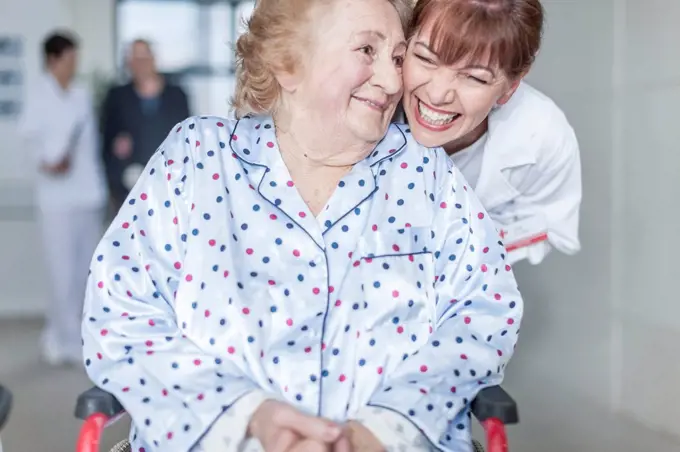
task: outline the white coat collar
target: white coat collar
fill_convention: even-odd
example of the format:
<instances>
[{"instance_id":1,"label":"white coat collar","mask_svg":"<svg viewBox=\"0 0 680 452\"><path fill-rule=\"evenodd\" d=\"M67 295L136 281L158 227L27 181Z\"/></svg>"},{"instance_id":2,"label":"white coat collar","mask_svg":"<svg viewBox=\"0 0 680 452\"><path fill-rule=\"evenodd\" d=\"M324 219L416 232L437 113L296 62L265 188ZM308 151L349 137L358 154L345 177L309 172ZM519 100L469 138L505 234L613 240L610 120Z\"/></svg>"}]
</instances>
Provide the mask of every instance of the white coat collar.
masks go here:
<instances>
[{"instance_id":1,"label":"white coat collar","mask_svg":"<svg viewBox=\"0 0 680 452\"><path fill-rule=\"evenodd\" d=\"M540 150L539 135L536 128L540 126L540 118L532 118L531 112L527 112L520 108L525 101L526 92L522 84L508 103L492 111L488 119L488 131L482 164L482 170L475 190L487 210L491 210L496 207L513 200L520 194L510 183L507 178L508 170L522 166L535 164L537 160L537 154Z\"/></svg>"}]
</instances>

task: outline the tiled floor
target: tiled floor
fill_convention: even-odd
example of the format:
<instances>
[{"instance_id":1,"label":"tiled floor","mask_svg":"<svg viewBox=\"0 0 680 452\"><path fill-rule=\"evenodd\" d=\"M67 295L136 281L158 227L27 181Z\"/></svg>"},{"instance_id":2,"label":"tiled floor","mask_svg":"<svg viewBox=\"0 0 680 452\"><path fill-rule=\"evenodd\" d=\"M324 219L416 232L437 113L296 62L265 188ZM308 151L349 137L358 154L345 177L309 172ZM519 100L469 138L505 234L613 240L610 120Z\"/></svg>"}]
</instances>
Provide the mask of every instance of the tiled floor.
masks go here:
<instances>
[{"instance_id":1,"label":"tiled floor","mask_svg":"<svg viewBox=\"0 0 680 452\"><path fill-rule=\"evenodd\" d=\"M78 393L89 387L89 382L81 370L50 369L38 361L38 346L39 322L24 320L10 323L0 321L0 381L15 393L15 409L2 435L5 452L73 452L79 424L73 417L74 401ZM511 452L625 452L680 451L680 443L645 429L633 422L610 416L589 405L587 401L554 387L542 387L541 383L513 381L511 373L506 384L515 397L520 400L521 424L510 429ZM126 433L126 425L115 425L106 435L102 450L107 451L115 440L122 438ZM582 412L583 416L576 419L566 419L564 413Z\"/></svg>"}]
</instances>

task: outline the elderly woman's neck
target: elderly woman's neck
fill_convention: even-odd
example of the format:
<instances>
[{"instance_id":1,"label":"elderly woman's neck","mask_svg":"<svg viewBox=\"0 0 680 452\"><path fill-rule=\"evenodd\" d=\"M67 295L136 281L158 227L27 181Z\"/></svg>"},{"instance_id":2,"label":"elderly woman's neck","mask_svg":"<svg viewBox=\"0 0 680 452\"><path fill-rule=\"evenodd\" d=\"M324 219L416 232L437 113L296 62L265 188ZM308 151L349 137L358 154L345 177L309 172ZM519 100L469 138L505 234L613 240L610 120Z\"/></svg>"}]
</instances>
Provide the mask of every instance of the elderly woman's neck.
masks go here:
<instances>
[{"instance_id":1,"label":"elderly woman's neck","mask_svg":"<svg viewBox=\"0 0 680 452\"><path fill-rule=\"evenodd\" d=\"M319 127L308 119L299 118L283 122L275 119L276 137L282 155L287 164L290 160L298 167L323 172L346 172L353 166L367 157L375 147L375 143L369 143L358 140L349 134L345 135Z\"/></svg>"},{"instance_id":2,"label":"elderly woman's neck","mask_svg":"<svg viewBox=\"0 0 680 452\"><path fill-rule=\"evenodd\" d=\"M367 149L361 147L343 146L340 142L334 143L333 137L318 135L311 126L307 125L303 130L276 127L276 135L282 159L298 192L310 209L314 216L318 216L325 207L340 181L351 170L355 163L365 158L373 148L366 146Z\"/></svg>"}]
</instances>

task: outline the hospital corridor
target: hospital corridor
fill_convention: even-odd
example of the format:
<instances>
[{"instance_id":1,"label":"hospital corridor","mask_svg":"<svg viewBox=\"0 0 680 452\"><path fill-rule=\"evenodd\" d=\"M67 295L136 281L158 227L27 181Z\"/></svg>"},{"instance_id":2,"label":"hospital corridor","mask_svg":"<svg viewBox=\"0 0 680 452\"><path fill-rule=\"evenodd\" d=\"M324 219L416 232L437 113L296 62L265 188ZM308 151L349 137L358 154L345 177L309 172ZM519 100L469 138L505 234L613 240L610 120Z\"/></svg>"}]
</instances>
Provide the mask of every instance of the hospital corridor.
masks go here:
<instances>
[{"instance_id":1,"label":"hospital corridor","mask_svg":"<svg viewBox=\"0 0 680 452\"><path fill-rule=\"evenodd\" d=\"M0 385L13 393L12 412L0 432L0 452L73 452L82 422L74 417L76 397L93 385L82 362L80 322L89 260L118 210L133 207L136 181L142 180L145 166L170 131L188 116L234 117L230 102L236 88L234 42L246 29L244 24L256 6L254 0L0 0ZM680 196L680 128L675 108L680 102L680 0L541 0L545 11L544 42L524 82L543 93L563 111L577 139L580 156L582 198L578 223L579 251L574 253L553 251L535 262L529 256L512 265L525 304L520 336L502 385L517 403L520 423L507 426L510 452L680 452L680 304L678 300L680 241L676 236L680 215L675 208ZM129 435L130 421L126 417L104 433L100 450L107 451ZM60 139L75 151L89 153L85 163L68 154L60 160L50 144ZM64 94L58 85L70 72L74 81L88 89ZM537 161L530 158L511 169L520 173ZM250 216L268 205L261 203L246 206ZM473 437L484 439L480 425L473 420ZM38 164L28 148L34 145L41 148ZM235 233L247 234L245 221ZM72 54L76 60L59 59Z\"/></svg>"}]
</instances>

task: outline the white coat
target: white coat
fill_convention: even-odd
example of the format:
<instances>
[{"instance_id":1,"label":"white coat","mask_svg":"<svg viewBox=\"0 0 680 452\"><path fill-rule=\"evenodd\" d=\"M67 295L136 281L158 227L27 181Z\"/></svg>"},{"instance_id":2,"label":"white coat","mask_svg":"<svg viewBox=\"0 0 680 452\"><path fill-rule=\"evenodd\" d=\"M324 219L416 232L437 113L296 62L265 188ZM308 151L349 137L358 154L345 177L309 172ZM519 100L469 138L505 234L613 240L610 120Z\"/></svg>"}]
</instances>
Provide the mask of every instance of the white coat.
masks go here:
<instances>
[{"instance_id":1,"label":"white coat","mask_svg":"<svg viewBox=\"0 0 680 452\"><path fill-rule=\"evenodd\" d=\"M578 236L579 212L582 195L579 147L574 131L561 110L552 100L523 81L508 103L492 111L489 117L489 128L479 149L475 149L475 155L465 155L467 150L454 154L452 158L471 185L496 224L508 250L510 263L525 260L538 265L553 248L570 256L581 249Z\"/></svg>"},{"instance_id":2,"label":"white coat","mask_svg":"<svg viewBox=\"0 0 680 452\"><path fill-rule=\"evenodd\" d=\"M32 155L36 172L35 187L38 218L42 236L44 258L50 279L50 299L42 341L44 358L52 364L82 361L81 342L79 327L82 311L82 302L86 284L89 261L102 232L104 210L107 198L107 188L99 153L97 123L90 97L85 89L74 85L64 90L52 75L46 73L28 92L25 108L19 126L19 132L24 139L26 150ZM67 160L70 164L67 171L57 175L44 171L44 167L56 166Z\"/></svg>"}]
</instances>

